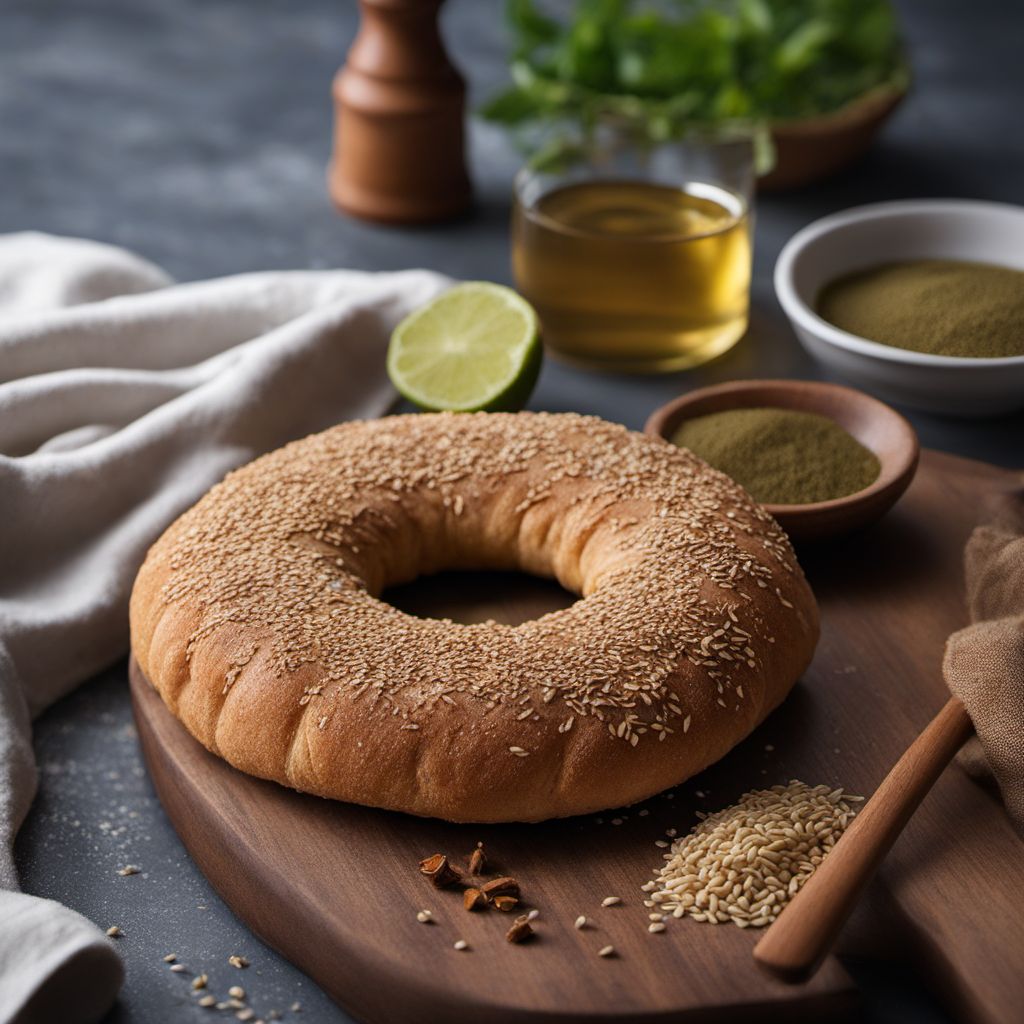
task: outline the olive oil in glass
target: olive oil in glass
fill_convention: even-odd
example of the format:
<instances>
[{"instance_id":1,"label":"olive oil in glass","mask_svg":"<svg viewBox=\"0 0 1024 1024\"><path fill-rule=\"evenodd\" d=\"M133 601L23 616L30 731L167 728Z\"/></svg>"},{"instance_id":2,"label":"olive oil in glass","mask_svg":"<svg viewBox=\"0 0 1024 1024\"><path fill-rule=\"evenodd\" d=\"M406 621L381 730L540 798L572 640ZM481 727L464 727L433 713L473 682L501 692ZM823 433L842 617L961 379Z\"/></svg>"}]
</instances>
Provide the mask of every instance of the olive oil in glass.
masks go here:
<instances>
[{"instance_id":1,"label":"olive oil in glass","mask_svg":"<svg viewBox=\"0 0 1024 1024\"><path fill-rule=\"evenodd\" d=\"M517 287L538 311L546 347L566 359L587 365L638 372L676 370L704 363L730 348L745 333L748 317L751 262L751 229L748 203L737 191L697 180L676 186L639 179L593 179L560 183L544 191L538 179L520 176L513 216L512 264Z\"/></svg>"}]
</instances>

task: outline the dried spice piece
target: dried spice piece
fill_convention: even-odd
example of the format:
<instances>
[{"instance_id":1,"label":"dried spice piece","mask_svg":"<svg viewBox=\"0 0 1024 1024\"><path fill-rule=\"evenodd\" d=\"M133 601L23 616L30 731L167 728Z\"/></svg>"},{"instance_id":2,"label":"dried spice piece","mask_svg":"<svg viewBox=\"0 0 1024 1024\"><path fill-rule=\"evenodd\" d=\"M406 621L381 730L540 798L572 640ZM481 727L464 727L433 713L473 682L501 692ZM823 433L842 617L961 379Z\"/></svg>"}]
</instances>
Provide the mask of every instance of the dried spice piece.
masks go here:
<instances>
[{"instance_id":1,"label":"dried spice piece","mask_svg":"<svg viewBox=\"0 0 1024 1024\"><path fill-rule=\"evenodd\" d=\"M482 891L489 900L493 900L498 896L510 896L518 899L520 895L520 888L519 884L515 878L508 876L504 876L494 879L482 886Z\"/></svg>"},{"instance_id":2,"label":"dried spice piece","mask_svg":"<svg viewBox=\"0 0 1024 1024\"><path fill-rule=\"evenodd\" d=\"M487 865L487 861L482 842L478 842L476 848L472 853L469 860L469 872L474 875L480 875L484 874Z\"/></svg>"},{"instance_id":3,"label":"dried spice piece","mask_svg":"<svg viewBox=\"0 0 1024 1024\"><path fill-rule=\"evenodd\" d=\"M506 934L506 940L511 943L520 943L530 938L534 933L528 915L522 915L516 919L512 926Z\"/></svg>"},{"instance_id":4,"label":"dried spice piece","mask_svg":"<svg viewBox=\"0 0 1024 1024\"><path fill-rule=\"evenodd\" d=\"M485 908L488 901L480 889L472 887L465 889L463 896L464 909L468 911L472 911Z\"/></svg>"},{"instance_id":5,"label":"dried spice piece","mask_svg":"<svg viewBox=\"0 0 1024 1024\"><path fill-rule=\"evenodd\" d=\"M421 861L419 866L421 873L429 877L436 888L445 888L461 882L462 874L459 869L449 863L448 859L444 854L438 853Z\"/></svg>"},{"instance_id":6,"label":"dried spice piece","mask_svg":"<svg viewBox=\"0 0 1024 1024\"><path fill-rule=\"evenodd\" d=\"M519 900L512 896L501 895L493 898L494 904L499 911L508 912L514 910L519 903Z\"/></svg>"}]
</instances>

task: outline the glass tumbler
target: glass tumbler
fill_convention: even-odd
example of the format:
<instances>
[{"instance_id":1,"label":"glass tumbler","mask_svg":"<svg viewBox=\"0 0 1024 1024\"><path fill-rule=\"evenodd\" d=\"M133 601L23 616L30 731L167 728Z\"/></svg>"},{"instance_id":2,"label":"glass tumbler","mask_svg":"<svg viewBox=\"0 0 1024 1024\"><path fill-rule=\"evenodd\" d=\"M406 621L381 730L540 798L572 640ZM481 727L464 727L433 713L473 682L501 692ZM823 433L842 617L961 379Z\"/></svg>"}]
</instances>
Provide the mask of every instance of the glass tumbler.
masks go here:
<instances>
[{"instance_id":1,"label":"glass tumbler","mask_svg":"<svg viewBox=\"0 0 1024 1024\"><path fill-rule=\"evenodd\" d=\"M512 265L517 288L537 309L546 348L558 357L591 367L630 372L667 372L703 364L731 348L746 331L749 306L754 162L751 138L722 139L696 135L654 146L638 144L619 132L604 132L598 142L554 172L523 168L516 177L512 229Z\"/></svg>"}]
</instances>

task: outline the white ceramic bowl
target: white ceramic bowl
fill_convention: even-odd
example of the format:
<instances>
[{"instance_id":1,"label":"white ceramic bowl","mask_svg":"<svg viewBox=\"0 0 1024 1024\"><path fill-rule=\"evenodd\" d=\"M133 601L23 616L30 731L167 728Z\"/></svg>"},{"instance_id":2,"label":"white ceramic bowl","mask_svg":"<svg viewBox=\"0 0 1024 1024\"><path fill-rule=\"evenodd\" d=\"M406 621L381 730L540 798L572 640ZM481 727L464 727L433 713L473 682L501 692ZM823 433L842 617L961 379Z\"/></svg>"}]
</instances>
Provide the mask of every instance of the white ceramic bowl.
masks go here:
<instances>
[{"instance_id":1,"label":"white ceramic bowl","mask_svg":"<svg viewBox=\"0 0 1024 1024\"><path fill-rule=\"evenodd\" d=\"M833 373L889 401L944 414L964 416L990 416L1024 408L1024 356L989 359L939 356L896 348L861 338L829 324L814 311L821 288L843 274L883 263L917 259L955 259L991 263L1024 270L1024 206L965 200L917 200L881 203L859 207L820 219L798 232L783 248L776 265L774 278L777 296L805 349Z\"/></svg>"}]
</instances>

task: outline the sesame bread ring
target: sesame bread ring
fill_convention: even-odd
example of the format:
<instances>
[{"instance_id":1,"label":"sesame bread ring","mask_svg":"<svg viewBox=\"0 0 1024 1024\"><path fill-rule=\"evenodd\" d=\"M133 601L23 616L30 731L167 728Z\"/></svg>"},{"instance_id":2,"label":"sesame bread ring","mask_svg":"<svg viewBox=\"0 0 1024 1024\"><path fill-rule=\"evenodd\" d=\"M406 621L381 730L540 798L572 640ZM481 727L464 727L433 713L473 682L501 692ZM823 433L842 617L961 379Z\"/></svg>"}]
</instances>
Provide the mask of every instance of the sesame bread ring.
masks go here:
<instances>
[{"instance_id":1,"label":"sesame bread ring","mask_svg":"<svg viewBox=\"0 0 1024 1024\"><path fill-rule=\"evenodd\" d=\"M245 772L326 797L456 821L533 821L633 803L686 779L725 754L781 702L812 656L818 633L816 603L781 529L735 483L685 450L591 417L523 413L411 415L344 424L266 455L231 474L171 526L149 551L131 598L131 644L140 666L172 712L203 745ZM514 626L490 622L472 625L410 616L379 599L383 588L447 568L512 569L554 578L581 598L569 607Z\"/></svg>"}]
</instances>

